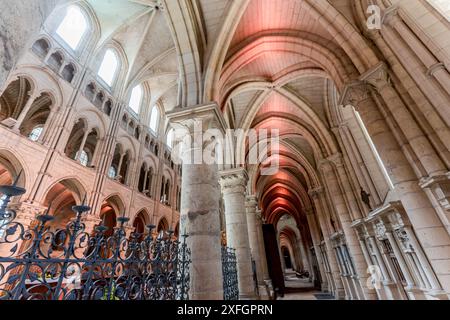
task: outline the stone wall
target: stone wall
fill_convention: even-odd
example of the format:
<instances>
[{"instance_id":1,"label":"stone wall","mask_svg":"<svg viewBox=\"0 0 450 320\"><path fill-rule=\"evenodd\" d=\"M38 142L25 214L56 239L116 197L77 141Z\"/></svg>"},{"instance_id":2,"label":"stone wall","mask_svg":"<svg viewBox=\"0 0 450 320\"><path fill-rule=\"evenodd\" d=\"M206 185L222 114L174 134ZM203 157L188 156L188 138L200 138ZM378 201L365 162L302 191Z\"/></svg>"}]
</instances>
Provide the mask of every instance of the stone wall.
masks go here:
<instances>
[{"instance_id":1,"label":"stone wall","mask_svg":"<svg viewBox=\"0 0 450 320\"><path fill-rule=\"evenodd\" d=\"M45 20L54 8L58 2L65 2L68 0L29 0L25 1L9 0L0 0L0 86L3 85L9 73L16 64L17 61L27 47L31 37L37 34Z\"/></svg>"}]
</instances>

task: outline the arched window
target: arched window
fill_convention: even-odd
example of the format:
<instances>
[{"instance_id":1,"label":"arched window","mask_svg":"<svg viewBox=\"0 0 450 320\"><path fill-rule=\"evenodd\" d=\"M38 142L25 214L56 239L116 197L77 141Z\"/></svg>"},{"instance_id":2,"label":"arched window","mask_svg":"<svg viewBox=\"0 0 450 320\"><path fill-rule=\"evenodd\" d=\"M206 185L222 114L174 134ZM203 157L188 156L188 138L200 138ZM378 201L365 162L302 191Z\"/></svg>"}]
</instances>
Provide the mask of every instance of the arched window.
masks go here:
<instances>
[{"instance_id":1,"label":"arched window","mask_svg":"<svg viewBox=\"0 0 450 320\"><path fill-rule=\"evenodd\" d=\"M142 87L141 85L137 85L139 86L134 87L131 94L130 98L129 103L130 108L136 113L138 114L140 110L140 105L141 107L143 92Z\"/></svg>"},{"instance_id":2,"label":"arched window","mask_svg":"<svg viewBox=\"0 0 450 320\"><path fill-rule=\"evenodd\" d=\"M150 121L150 129L154 132L156 133L158 131L159 121L160 116L159 115L159 111L157 106L154 106L152 109Z\"/></svg>"},{"instance_id":3,"label":"arched window","mask_svg":"<svg viewBox=\"0 0 450 320\"><path fill-rule=\"evenodd\" d=\"M57 29L56 32L73 50L77 49L80 42L86 32L88 28L88 24L84 15L78 6L73 5L67 8L66 14L63 20Z\"/></svg>"},{"instance_id":4,"label":"arched window","mask_svg":"<svg viewBox=\"0 0 450 320\"><path fill-rule=\"evenodd\" d=\"M173 148L174 129L170 129L170 130L167 135L166 143L169 148Z\"/></svg>"},{"instance_id":5,"label":"arched window","mask_svg":"<svg viewBox=\"0 0 450 320\"><path fill-rule=\"evenodd\" d=\"M83 166L87 166L89 161L89 157L86 151L83 150L78 156L79 157L77 157L79 161Z\"/></svg>"},{"instance_id":6,"label":"arched window","mask_svg":"<svg viewBox=\"0 0 450 320\"><path fill-rule=\"evenodd\" d=\"M117 171L115 167L114 166L110 166L109 170L108 171L108 177L114 179L117 175Z\"/></svg>"},{"instance_id":7,"label":"arched window","mask_svg":"<svg viewBox=\"0 0 450 320\"><path fill-rule=\"evenodd\" d=\"M36 126L31 132L29 135L29 139L32 141L37 141L41 135L43 130L43 126Z\"/></svg>"},{"instance_id":8,"label":"arched window","mask_svg":"<svg viewBox=\"0 0 450 320\"><path fill-rule=\"evenodd\" d=\"M107 85L111 86L113 83L119 64L117 54L112 49L108 49L105 53L104 57L99 70L98 73L99 77L103 80L104 80Z\"/></svg>"}]
</instances>

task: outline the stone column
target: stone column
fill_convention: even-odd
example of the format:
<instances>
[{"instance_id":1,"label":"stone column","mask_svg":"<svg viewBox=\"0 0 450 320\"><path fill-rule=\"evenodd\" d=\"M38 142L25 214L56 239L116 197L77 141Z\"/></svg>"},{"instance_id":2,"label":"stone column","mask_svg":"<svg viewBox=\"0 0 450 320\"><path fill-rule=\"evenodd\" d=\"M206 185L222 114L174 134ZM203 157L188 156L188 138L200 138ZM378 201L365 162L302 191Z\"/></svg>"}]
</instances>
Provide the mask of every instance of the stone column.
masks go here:
<instances>
[{"instance_id":1,"label":"stone column","mask_svg":"<svg viewBox=\"0 0 450 320\"><path fill-rule=\"evenodd\" d=\"M364 83L356 82L347 85L342 96L341 105L353 105L358 111L383 162L394 184L396 193L400 199L417 236L438 278L448 295L450 292L450 272L447 267L450 262L450 237L426 194L419 185L417 176L397 140L377 106L373 101L368 87Z\"/></svg>"},{"instance_id":2,"label":"stone column","mask_svg":"<svg viewBox=\"0 0 450 320\"><path fill-rule=\"evenodd\" d=\"M76 155L76 160L78 161L80 157L82 151L84 151L84 148L88 137L90 133L90 129L87 129L83 136L79 149Z\"/></svg>"},{"instance_id":3,"label":"stone column","mask_svg":"<svg viewBox=\"0 0 450 320\"><path fill-rule=\"evenodd\" d=\"M228 246L236 250L237 266L239 286L239 294L241 299L248 299L255 298L255 285L253 279L252 264L246 213L245 206L245 194L248 177L246 170L242 168L238 168L220 172L220 183L224 199L227 242Z\"/></svg>"},{"instance_id":4,"label":"stone column","mask_svg":"<svg viewBox=\"0 0 450 320\"><path fill-rule=\"evenodd\" d=\"M187 245L191 251L190 280L190 299L195 300L223 300L223 283L221 253L221 237L219 207L220 194L217 164L207 164L201 159L192 159L192 153L203 154L203 133L210 128L218 128L223 132L225 125L221 112L216 104L204 105L186 108L178 108L167 114L169 120L175 128L175 135L178 139L182 130L186 142L183 146L181 158L183 162L182 192L180 215L180 234L188 234Z\"/></svg>"},{"instance_id":5,"label":"stone column","mask_svg":"<svg viewBox=\"0 0 450 320\"><path fill-rule=\"evenodd\" d=\"M365 236L359 232L358 231L358 235L360 244L362 251L367 263L369 266L373 266L374 265L374 261L373 263L372 258L368 251L367 246L367 244ZM376 289L379 300L384 300L386 299L386 295L385 292L378 288L378 286L375 286L375 291Z\"/></svg>"},{"instance_id":6,"label":"stone column","mask_svg":"<svg viewBox=\"0 0 450 320\"><path fill-rule=\"evenodd\" d=\"M258 226L257 228L258 236L258 240L260 253L262 264L262 269L264 276L264 280L266 281L270 281L270 277L268 268L264 238L263 229L263 225L264 219L262 213L262 211L258 208L257 207L256 214L256 221Z\"/></svg>"},{"instance_id":7,"label":"stone column","mask_svg":"<svg viewBox=\"0 0 450 320\"><path fill-rule=\"evenodd\" d=\"M384 286L384 288L388 298L393 299L394 295L394 293L391 289L391 288L394 284L391 278L388 270L376 240L374 236L369 234L368 239L368 240L372 247L374 252L377 259L378 265L380 268L380 270L384 280L382 282Z\"/></svg>"},{"instance_id":8,"label":"stone column","mask_svg":"<svg viewBox=\"0 0 450 320\"><path fill-rule=\"evenodd\" d=\"M13 128L14 131L19 132L20 128L20 127L25 119L27 114L28 114L34 102L38 97L37 94L31 94L24 107L18 116L17 120Z\"/></svg>"},{"instance_id":9,"label":"stone column","mask_svg":"<svg viewBox=\"0 0 450 320\"><path fill-rule=\"evenodd\" d=\"M328 286L326 274L323 260L320 248L320 237L313 209L309 209L311 210L307 210L307 219L313 243L314 249L318 264L320 274L322 279L321 288L322 291L328 291Z\"/></svg>"},{"instance_id":10,"label":"stone column","mask_svg":"<svg viewBox=\"0 0 450 320\"><path fill-rule=\"evenodd\" d=\"M57 108L54 106L52 106L50 112L50 113L45 123L42 131L38 139L39 144L40 143L44 143L43 142L48 139L45 139L46 135L50 134L51 132L51 125L52 125L54 120L57 113Z\"/></svg>"},{"instance_id":11,"label":"stone column","mask_svg":"<svg viewBox=\"0 0 450 320\"><path fill-rule=\"evenodd\" d=\"M329 186L331 199L335 208L341 223L343 232L345 236L345 240L354 265L357 278L355 282L359 285L363 292L364 298L368 300L375 299L377 298L376 292L367 286L368 273L367 272L368 267L364 257L356 234L352 227L352 222L346 200L343 195L341 189L338 178L339 176L333 169L334 165L339 172L344 169L341 157L331 157L329 161L322 162L321 167L322 176Z\"/></svg>"},{"instance_id":12,"label":"stone column","mask_svg":"<svg viewBox=\"0 0 450 320\"><path fill-rule=\"evenodd\" d=\"M392 232L388 230L385 234L391 246L396 257L407 284L406 291L411 290L415 286L413 278L410 272L406 262L401 251L395 238Z\"/></svg>"},{"instance_id":13,"label":"stone column","mask_svg":"<svg viewBox=\"0 0 450 320\"><path fill-rule=\"evenodd\" d=\"M450 92L450 77L449 73L446 69L444 63L440 62L426 46L403 20L398 13L398 6L392 6L386 10L383 19L383 23L389 26L396 31L403 41L398 41L397 46L393 45L395 49L408 47L410 48L402 51L402 55L405 59L408 55L404 52L407 51L417 59L412 59L405 65L405 69L409 72L423 92L427 95L432 103L436 106L439 112L439 106L444 106L441 101L448 103L448 100L444 98L440 91L442 87L448 95ZM384 28L381 33L386 37L386 41L399 37L388 29ZM435 78L437 82L431 81L426 81L430 76ZM411 60L417 63L411 63Z\"/></svg>"},{"instance_id":14,"label":"stone column","mask_svg":"<svg viewBox=\"0 0 450 320\"><path fill-rule=\"evenodd\" d=\"M326 250L332 278L334 283L335 292L333 292L336 299L343 299L345 296L344 286L342 281L341 274L333 247L330 240L331 233L325 219L326 216L324 206L325 197L323 188L321 187L309 190L309 194L312 199L317 212L319 224L321 229L324 236L325 246Z\"/></svg>"},{"instance_id":15,"label":"stone column","mask_svg":"<svg viewBox=\"0 0 450 320\"><path fill-rule=\"evenodd\" d=\"M121 153L120 156L118 167L117 166L116 178L121 177L121 174L120 173L122 168L123 160L125 156L125 153Z\"/></svg>"},{"instance_id":16,"label":"stone column","mask_svg":"<svg viewBox=\"0 0 450 320\"><path fill-rule=\"evenodd\" d=\"M303 266L303 270L308 271L309 275L311 280L313 276L313 272L311 264L309 258L309 251L305 243L302 232L303 231L299 230L299 238L297 244L300 254L300 262L301 262Z\"/></svg>"},{"instance_id":17,"label":"stone column","mask_svg":"<svg viewBox=\"0 0 450 320\"><path fill-rule=\"evenodd\" d=\"M414 248L416 252L417 256L429 282L433 291L433 294L438 294L436 295L442 294L442 289L440 284L434 273L432 268L429 262L422 249L422 246L418 242L412 229L410 226L405 226L404 229Z\"/></svg>"},{"instance_id":18,"label":"stone column","mask_svg":"<svg viewBox=\"0 0 450 320\"><path fill-rule=\"evenodd\" d=\"M257 201L255 196L248 196L246 199L246 207L247 219L249 242L252 256L255 262L256 266L257 281L259 286L264 286L265 275L263 269L263 263L261 255L259 239L258 228L260 225L257 220L256 211Z\"/></svg>"},{"instance_id":19,"label":"stone column","mask_svg":"<svg viewBox=\"0 0 450 320\"><path fill-rule=\"evenodd\" d=\"M146 168L144 176L143 184L143 188L142 189L143 193L145 193L147 185L147 180L149 179L147 179L149 171L149 170L150 169ZM138 182L139 184L139 179ZM140 180L140 177L139 178Z\"/></svg>"},{"instance_id":20,"label":"stone column","mask_svg":"<svg viewBox=\"0 0 450 320\"><path fill-rule=\"evenodd\" d=\"M363 81L373 86L383 99L387 108L391 113L393 118L410 145L412 150L417 157L427 175L440 174L445 174L447 170L444 164L412 115L405 105L392 84L387 66L381 63L360 77Z\"/></svg>"}]
</instances>

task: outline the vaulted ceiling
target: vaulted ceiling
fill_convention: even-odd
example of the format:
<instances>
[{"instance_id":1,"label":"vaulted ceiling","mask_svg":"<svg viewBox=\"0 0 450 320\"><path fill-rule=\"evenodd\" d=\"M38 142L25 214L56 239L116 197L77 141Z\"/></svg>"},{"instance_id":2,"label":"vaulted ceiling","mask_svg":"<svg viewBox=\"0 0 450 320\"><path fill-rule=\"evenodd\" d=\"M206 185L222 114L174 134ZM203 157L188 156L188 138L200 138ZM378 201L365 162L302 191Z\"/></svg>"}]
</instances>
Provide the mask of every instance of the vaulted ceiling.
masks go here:
<instances>
[{"instance_id":1,"label":"vaulted ceiling","mask_svg":"<svg viewBox=\"0 0 450 320\"><path fill-rule=\"evenodd\" d=\"M263 176L259 167L247 166L252 178L252 191L257 194L267 218L275 223L284 214L292 214L298 223L305 223L305 210L311 207L308 190L318 185L318 165L321 160L339 151L331 129L335 126L336 100L344 84L372 64L376 58L371 50L360 50L368 46L358 29L356 2L352 0L199 0L181 2L173 0L86 0L97 16L102 33L98 48L111 41L118 42L126 54L129 65L126 85L128 90L137 83L144 82L150 87L152 103L161 99L168 111L176 106L193 105L210 101L218 102L231 128L279 129L281 140L276 155L281 170L275 175Z\"/></svg>"},{"instance_id":2,"label":"vaulted ceiling","mask_svg":"<svg viewBox=\"0 0 450 320\"><path fill-rule=\"evenodd\" d=\"M277 174L268 176L261 175L261 169L253 168L253 187L260 199L260 203L267 221L276 224L283 215L288 214L294 217L298 225L307 225L305 211L312 207L307 191L317 186L318 172L318 162L336 151L336 144L331 131L333 124L330 109L334 107L330 99L336 93L336 88L345 82L345 75L356 71L355 67L345 59L346 55L328 25L313 12L310 1L294 0L250 0L236 28L229 45L221 72L217 97L224 112L229 114L230 125L238 128L279 129L280 137L280 146L277 154L271 157L278 157L280 169ZM352 10L350 1L334 1L345 15L352 16Z\"/></svg>"}]
</instances>

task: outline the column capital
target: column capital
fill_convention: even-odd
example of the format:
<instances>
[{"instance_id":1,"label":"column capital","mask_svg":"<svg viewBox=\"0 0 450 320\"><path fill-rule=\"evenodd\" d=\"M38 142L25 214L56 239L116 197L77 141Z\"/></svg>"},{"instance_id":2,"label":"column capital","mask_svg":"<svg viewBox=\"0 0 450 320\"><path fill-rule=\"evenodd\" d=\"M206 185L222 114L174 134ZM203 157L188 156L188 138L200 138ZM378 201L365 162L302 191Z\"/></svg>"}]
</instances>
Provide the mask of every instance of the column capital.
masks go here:
<instances>
[{"instance_id":1,"label":"column capital","mask_svg":"<svg viewBox=\"0 0 450 320\"><path fill-rule=\"evenodd\" d=\"M254 208L256 211L256 208L258 204L258 200L256 196L255 195L251 195L246 197L246 207L249 208Z\"/></svg>"},{"instance_id":2,"label":"column capital","mask_svg":"<svg viewBox=\"0 0 450 320\"><path fill-rule=\"evenodd\" d=\"M371 237L373 237L382 240L386 238L386 232L388 232L388 228L386 226L383 221L378 220L368 224L364 227L366 227L367 234Z\"/></svg>"},{"instance_id":3,"label":"column capital","mask_svg":"<svg viewBox=\"0 0 450 320\"><path fill-rule=\"evenodd\" d=\"M376 65L361 75L360 80L376 89L379 92L385 88L391 86L391 80L388 67L385 63L381 61Z\"/></svg>"},{"instance_id":4,"label":"column capital","mask_svg":"<svg viewBox=\"0 0 450 320\"><path fill-rule=\"evenodd\" d=\"M307 217L310 216L314 216L315 212L313 208L311 207L307 208L306 207L305 212Z\"/></svg>"},{"instance_id":5,"label":"column capital","mask_svg":"<svg viewBox=\"0 0 450 320\"><path fill-rule=\"evenodd\" d=\"M346 84L345 86L338 105L346 106L350 105L356 108L361 103L366 100L370 98L370 87L364 82L359 80L355 80Z\"/></svg>"},{"instance_id":6,"label":"column capital","mask_svg":"<svg viewBox=\"0 0 450 320\"><path fill-rule=\"evenodd\" d=\"M396 5L392 5L386 9L382 17L381 23L384 25L394 26L392 25L400 18L398 14L399 9L397 5L395 4Z\"/></svg>"},{"instance_id":7,"label":"column capital","mask_svg":"<svg viewBox=\"0 0 450 320\"><path fill-rule=\"evenodd\" d=\"M166 114L166 116L170 123L175 127L181 127L187 129L191 132L199 127L204 131L211 129L218 129L224 132L227 126L220 109L216 103L210 103L184 108L176 108Z\"/></svg>"},{"instance_id":8,"label":"column capital","mask_svg":"<svg viewBox=\"0 0 450 320\"><path fill-rule=\"evenodd\" d=\"M219 174L220 177L219 180L223 193L245 193L246 188L248 181L248 176L247 171L243 168L238 168L222 171Z\"/></svg>"},{"instance_id":9,"label":"column capital","mask_svg":"<svg viewBox=\"0 0 450 320\"><path fill-rule=\"evenodd\" d=\"M426 73L429 78L430 76L430 78L434 76L436 72L437 72L441 70L446 70L446 67L444 63L440 62L429 67Z\"/></svg>"},{"instance_id":10,"label":"column capital","mask_svg":"<svg viewBox=\"0 0 450 320\"><path fill-rule=\"evenodd\" d=\"M265 222L265 219L262 214L262 210L259 208L257 208L256 211L256 215L257 219L259 219L263 222Z\"/></svg>"},{"instance_id":11,"label":"column capital","mask_svg":"<svg viewBox=\"0 0 450 320\"><path fill-rule=\"evenodd\" d=\"M317 198L324 193L324 187L320 186L316 186L318 187L313 188L309 190L308 189L308 194L313 198Z\"/></svg>"},{"instance_id":12,"label":"column capital","mask_svg":"<svg viewBox=\"0 0 450 320\"><path fill-rule=\"evenodd\" d=\"M345 166L344 165L344 160L342 154L338 153L336 153L326 159L328 161L335 165L337 168Z\"/></svg>"}]
</instances>

